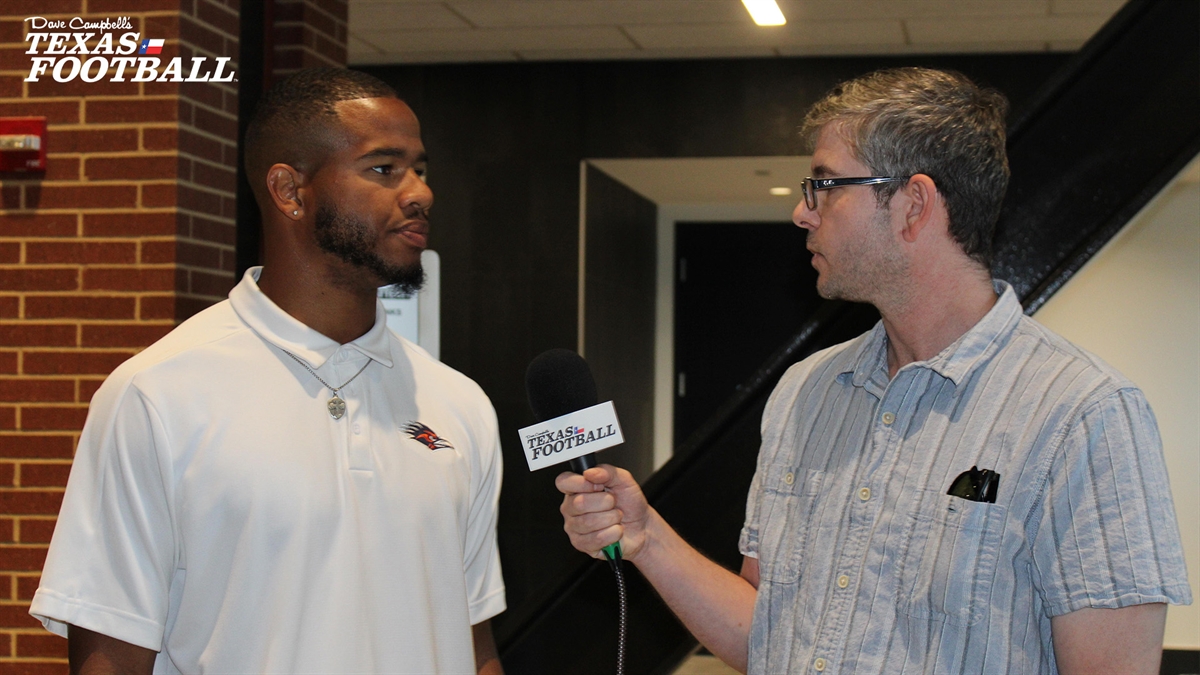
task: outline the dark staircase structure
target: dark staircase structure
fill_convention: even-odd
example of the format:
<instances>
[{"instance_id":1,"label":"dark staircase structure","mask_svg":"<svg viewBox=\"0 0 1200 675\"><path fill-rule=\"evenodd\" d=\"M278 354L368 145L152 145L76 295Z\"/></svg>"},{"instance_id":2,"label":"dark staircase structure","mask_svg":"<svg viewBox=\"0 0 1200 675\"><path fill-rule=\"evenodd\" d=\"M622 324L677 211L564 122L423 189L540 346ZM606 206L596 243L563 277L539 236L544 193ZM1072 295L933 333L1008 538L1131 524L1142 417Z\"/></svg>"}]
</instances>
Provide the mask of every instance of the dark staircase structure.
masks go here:
<instances>
[{"instance_id":1,"label":"dark staircase structure","mask_svg":"<svg viewBox=\"0 0 1200 675\"><path fill-rule=\"evenodd\" d=\"M994 276L1011 282L1029 314L1039 308L1200 152L1200 3L1195 0L1132 0L1043 88L1039 96L1009 128L1009 155L1012 177L995 242ZM759 444L759 420L770 392L787 368L811 353L850 338L870 328L879 316L868 306L828 301L764 364L714 416L678 448L674 457L643 486L653 505L684 538L723 565L738 570L741 558L736 546ZM545 605L499 646L506 672L515 675L542 673L613 673L617 624L614 580L607 565L580 557L580 564ZM670 674L696 643L646 582L627 564L630 629L626 670L630 673Z\"/></svg>"}]
</instances>

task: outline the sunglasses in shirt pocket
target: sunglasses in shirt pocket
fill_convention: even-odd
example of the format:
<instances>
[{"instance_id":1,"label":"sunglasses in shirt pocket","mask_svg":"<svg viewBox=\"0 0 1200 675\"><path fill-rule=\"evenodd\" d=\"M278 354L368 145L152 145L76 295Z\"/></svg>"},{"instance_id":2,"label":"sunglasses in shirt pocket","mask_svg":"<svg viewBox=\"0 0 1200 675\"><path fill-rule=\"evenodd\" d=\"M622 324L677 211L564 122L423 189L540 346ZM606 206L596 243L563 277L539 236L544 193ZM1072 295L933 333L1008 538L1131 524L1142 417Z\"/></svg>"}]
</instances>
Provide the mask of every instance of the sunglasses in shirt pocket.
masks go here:
<instances>
[{"instance_id":1,"label":"sunglasses in shirt pocket","mask_svg":"<svg viewBox=\"0 0 1200 675\"><path fill-rule=\"evenodd\" d=\"M790 583L798 580L803 552L824 478L826 472L800 468L783 464L768 465L762 484L760 499L759 573L761 579L779 583Z\"/></svg>"},{"instance_id":2,"label":"sunglasses in shirt pocket","mask_svg":"<svg viewBox=\"0 0 1200 675\"><path fill-rule=\"evenodd\" d=\"M998 555L1005 522L1006 507L1001 504L973 501L932 491L923 491L909 515L910 537L903 556L897 562L899 609L909 616L942 621L954 626L972 626L986 616L995 575Z\"/></svg>"}]
</instances>

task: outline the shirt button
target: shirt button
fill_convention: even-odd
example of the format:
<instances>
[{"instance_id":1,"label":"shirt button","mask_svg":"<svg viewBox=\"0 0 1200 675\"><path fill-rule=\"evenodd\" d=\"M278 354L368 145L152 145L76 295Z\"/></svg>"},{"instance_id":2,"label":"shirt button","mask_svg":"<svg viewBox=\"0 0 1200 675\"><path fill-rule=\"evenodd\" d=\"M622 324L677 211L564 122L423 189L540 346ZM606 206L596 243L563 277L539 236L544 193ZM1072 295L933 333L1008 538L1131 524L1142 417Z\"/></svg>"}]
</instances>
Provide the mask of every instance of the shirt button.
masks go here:
<instances>
[{"instance_id":1,"label":"shirt button","mask_svg":"<svg viewBox=\"0 0 1200 675\"><path fill-rule=\"evenodd\" d=\"M885 412L882 416L882 420L885 425L891 425L895 421L895 417L894 413L890 412Z\"/></svg>"},{"instance_id":2,"label":"shirt button","mask_svg":"<svg viewBox=\"0 0 1200 675\"><path fill-rule=\"evenodd\" d=\"M784 483L787 485L792 485L794 482L794 474L791 472L787 472L783 478Z\"/></svg>"},{"instance_id":3,"label":"shirt button","mask_svg":"<svg viewBox=\"0 0 1200 675\"><path fill-rule=\"evenodd\" d=\"M817 658L814 662L814 669L818 671L824 671L825 667L826 667L826 663L825 659L821 658Z\"/></svg>"},{"instance_id":4,"label":"shirt button","mask_svg":"<svg viewBox=\"0 0 1200 675\"><path fill-rule=\"evenodd\" d=\"M361 432L361 428L360 424L356 423L353 426L353 433L358 436Z\"/></svg>"},{"instance_id":5,"label":"shirt button","mask_svg":"<svg viewBox=\"0 0 1200 675\"><path fill-rule=\"evenodd\" d=\"M871 491L869 487L864 487L859 490L858 495L861 501L868 501L871 496Z\"/></svg>"},{"instance_id":6,"label":"shirt button","mask_svg":"<svg viewBox=\"0 0 1200 675\"><path fill-rule=\"evenodd\" d=\"M848 587L849 581L849 577L846 575L840 575L837 580L837 587L844 589Z\"/></svg>"}]
</instances>

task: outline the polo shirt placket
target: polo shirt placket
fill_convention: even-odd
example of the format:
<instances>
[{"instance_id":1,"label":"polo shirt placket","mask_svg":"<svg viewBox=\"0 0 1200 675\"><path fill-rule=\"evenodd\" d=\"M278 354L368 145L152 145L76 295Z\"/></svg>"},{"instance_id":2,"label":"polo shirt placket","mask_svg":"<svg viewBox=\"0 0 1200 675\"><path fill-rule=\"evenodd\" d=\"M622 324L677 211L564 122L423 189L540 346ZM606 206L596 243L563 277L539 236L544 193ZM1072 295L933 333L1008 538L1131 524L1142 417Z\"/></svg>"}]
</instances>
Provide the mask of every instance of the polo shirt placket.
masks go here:
<instances>
[{"instance_id":1,"label":"polo shirt placket","mask_svg":"<svg viewBox=\"0 0 1200 675\"><path fill-rule=\"evenodd\" d=\"M372 472L376 469L371 452L371 402L362 379L371 377L372 368L387 367L377 363L372 363L340 391L340 396L346 403L346 414L340 419L334 419L331 415L327 418L334 430L333 435L345 457L348 470ZM353 377L371 357L342 345L328 361L339 384ZM332 396L332 392L325 390L321 396Z\"/></svg>"}]
</instances>

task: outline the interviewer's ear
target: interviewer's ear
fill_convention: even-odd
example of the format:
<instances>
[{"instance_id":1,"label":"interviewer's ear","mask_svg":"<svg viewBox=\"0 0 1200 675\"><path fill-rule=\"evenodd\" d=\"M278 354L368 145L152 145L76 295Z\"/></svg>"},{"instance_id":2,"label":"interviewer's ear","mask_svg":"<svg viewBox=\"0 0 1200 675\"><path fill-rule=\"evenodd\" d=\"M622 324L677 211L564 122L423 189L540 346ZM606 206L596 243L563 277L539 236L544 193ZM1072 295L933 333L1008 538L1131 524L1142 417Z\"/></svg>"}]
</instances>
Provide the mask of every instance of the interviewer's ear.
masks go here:
<instances>
[{"instance_id":1,"label":"interviewer's ear","mask_svg":"<svg viewBox=\"0 0 1200 675\"><path fill-rule=\"evenodd\" d=\"M945 206L939 190L932 178L924 174L916 174L911 177L906 185L902 188L905 224L901 234L906 242L913 243L928 226L948 219L940 217L945 213Z\"/></svg>"},{"instance_id":2,"label":"interviewer's ear","mask_svg":"<svg viewBox=\"0 0 1200 675\"><path fill-rule=\"evenodd\" d=\"M301 187L304 183L304 177L298 170L288 164L278 163L271 166L267 171L266 182L268 193L276 209L287 218L293 220L300 220L304 214L304 205L301 198Z\"/></svg>"}]
</instances>

